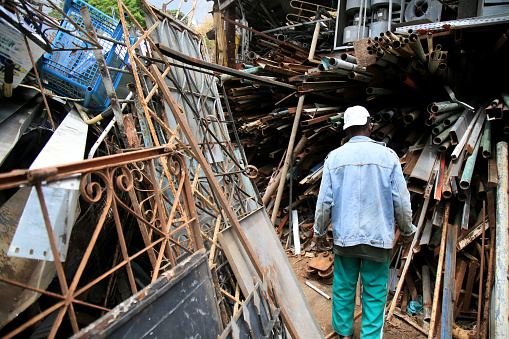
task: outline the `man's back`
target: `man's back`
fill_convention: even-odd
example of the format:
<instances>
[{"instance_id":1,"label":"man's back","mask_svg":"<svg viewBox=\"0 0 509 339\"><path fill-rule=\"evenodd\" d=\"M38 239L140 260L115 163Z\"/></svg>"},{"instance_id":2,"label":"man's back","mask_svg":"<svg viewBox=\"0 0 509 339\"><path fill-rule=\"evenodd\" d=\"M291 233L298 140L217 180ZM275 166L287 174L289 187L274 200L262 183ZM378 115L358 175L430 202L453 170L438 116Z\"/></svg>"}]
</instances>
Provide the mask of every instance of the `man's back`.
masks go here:
<instances>
[{"instance_id":1,"label":"man's back","mask_svg":"<svg viewBox=\"0 0 509 339\"><path fill-rule=\"evenodd\" d=\"M411 215L409 195L404 182L397 155L391 150L367 137L361 136L356 136L343 146L331 152L326 160L317 209L325 207L330 203L332 221L335 244L343 247L364 244L384 248L391 248L394 237L394 226L395 212L401 227L406 225L411 228Z\"/></svg>"}]
</instances>

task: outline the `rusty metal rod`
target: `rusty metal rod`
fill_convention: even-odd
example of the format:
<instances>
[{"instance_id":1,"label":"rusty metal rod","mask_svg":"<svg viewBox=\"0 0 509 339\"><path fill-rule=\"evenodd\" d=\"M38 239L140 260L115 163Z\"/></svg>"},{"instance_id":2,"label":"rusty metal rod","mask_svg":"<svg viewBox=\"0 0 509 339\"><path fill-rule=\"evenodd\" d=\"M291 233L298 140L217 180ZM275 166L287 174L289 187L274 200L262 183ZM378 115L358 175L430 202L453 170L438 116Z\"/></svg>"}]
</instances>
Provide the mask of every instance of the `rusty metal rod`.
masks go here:
<instances>
[{"instance_id":1,"label":"rusty metal rod","mask_svg":"<svg viewBox=\"0 0 509 339\"><path fill-rule=\"evenodd\" d=\"M166 145L161 147L148 148L137 151L128 152L107 156L84 160L78 162L31 170L16 170L6 173L0 174L0 190L16 187L23 184L28 185L36 178L40 181L52 181L75 174L81 173L92 170L99 170L113 166L119 166L167 155L175 150L170 146Z\"/></svg>"}]
</instances>

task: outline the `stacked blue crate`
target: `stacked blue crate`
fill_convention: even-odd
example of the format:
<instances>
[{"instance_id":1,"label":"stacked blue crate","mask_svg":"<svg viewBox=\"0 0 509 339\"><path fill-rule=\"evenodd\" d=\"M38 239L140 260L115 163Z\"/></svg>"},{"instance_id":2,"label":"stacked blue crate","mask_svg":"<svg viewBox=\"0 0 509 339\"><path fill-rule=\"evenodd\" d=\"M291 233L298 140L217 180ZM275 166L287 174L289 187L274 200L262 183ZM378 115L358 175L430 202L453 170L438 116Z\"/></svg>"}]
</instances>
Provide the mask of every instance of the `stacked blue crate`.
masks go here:
<instances>
[{"instance_id":1,"label":"stacked blue crate","mask_svg":"<svg viewBox=\"0 0 509 339\"><path fill-rule=\"evenodd\" d=\"M62 96L83 100L80 104L92 110L103 110L110 104L103 84L101 75L92 50L80 50L78 51L60 51L44 54L38 64L38 68L43 86ZM109 37L118 41L124 41L121 23L90 5L80 0L65 0L63 10L70 18L84 29L84 25L79 9L84 6L88 7L94 28L98 34ZM57 33L53 42L54 48L82 48L87 47L83 41L73 36L79 34L84 37L86 36L77 30L72 23L64 19L61 24L64 29ZM99 38L107 66L115 68L123 69L128 62L128 57L126 47ZM122 73L110 71L110 75L115 88L119 83ZM73 35L69 34L64 30L72 31Z\"/></svg>"}]
</instances>

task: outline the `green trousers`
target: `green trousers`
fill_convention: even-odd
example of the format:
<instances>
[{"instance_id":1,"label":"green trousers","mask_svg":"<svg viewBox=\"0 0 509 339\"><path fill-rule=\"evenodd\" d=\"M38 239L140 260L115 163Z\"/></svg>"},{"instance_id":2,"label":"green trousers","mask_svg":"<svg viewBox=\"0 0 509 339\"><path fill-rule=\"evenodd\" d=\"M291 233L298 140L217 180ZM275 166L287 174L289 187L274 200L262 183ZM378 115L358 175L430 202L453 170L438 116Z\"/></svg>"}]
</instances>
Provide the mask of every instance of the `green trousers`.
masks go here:
<instances>
[{"instance_id":1,"label":"green trousers","mask_svg":"<svg viewBox=\"0 0 509 339\"><path fill-rule=\"evenodd\" d=\"M380 263L369 260L357 258L351 258L335 255L334 264L333 296L332 315L332 326L334 331L344 336L352 335L353 330L355 299L355 292L358 279L360 272L363 287L362 296L362 320L361 324L362 328L360 337L363 339L379 338L383 338L383 327L385 312L385 307L387 296L387 284L389 276L389 265L390 259L383 263Z\"/></svg>"}]
</instances>

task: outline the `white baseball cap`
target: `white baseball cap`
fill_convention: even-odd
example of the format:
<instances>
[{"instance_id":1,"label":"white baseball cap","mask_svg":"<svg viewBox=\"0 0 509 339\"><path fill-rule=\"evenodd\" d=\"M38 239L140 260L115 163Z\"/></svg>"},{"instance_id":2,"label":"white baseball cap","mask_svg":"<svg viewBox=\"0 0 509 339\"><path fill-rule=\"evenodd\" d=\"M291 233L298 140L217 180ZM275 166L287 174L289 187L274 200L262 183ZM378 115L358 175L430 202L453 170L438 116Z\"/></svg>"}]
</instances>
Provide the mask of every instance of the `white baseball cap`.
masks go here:
<instances>
[{"instance_id":1,"label":"white baseball cap","mask_svg":"<svg viewBox=\"0 0 509 339\"><path fill-rule=\"evenodd\" d=\"M370 115L368 111L365 107L357 105L358 106L353 106L346 109L344 116L344 124L343 129L345 130L351 126L360 125L365 125L368 121Z\"/></svg>"}]
</instances>

